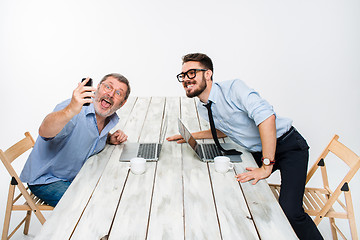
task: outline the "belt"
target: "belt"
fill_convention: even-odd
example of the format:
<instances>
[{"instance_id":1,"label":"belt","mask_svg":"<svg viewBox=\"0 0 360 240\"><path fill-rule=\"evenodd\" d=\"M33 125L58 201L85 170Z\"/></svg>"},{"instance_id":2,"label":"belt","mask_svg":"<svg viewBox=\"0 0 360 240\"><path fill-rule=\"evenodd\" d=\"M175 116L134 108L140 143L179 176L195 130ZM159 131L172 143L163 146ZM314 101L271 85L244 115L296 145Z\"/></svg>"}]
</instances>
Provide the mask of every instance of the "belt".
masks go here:
<instances>
[{"instance_id":1,"label":"belt","mask_svg":"<svg viewBox=\"0 0 360 240\"><path fill-rule=\"evenodd\" d=\"M291 127L286 133L285 133L276 140L281 141L285 139L294 132L297 130L292 126Z\"/></svg>"}]
</instances>

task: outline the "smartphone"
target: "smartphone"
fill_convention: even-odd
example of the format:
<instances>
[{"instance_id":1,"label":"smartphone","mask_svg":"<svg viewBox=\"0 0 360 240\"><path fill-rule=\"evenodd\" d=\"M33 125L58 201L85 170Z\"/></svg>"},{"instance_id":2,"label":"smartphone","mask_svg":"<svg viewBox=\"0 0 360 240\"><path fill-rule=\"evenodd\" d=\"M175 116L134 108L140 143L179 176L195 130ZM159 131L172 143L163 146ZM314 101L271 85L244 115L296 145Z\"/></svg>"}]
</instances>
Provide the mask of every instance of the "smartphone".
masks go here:
<instances>
[{"instance_id":1,"label":"smartphone","mask_svg":"<svg viewBox=\"0 0 360 240\"><path fill-rule=\"evenodd\" d=\"M93 82L92 78L88 79L90 80L84 85L87 86L92 86ZM83 104L83 106L89 106L90 104L91 103L87 103ZM86 78L82 78L82 83L85 79L86 81ZM85 98L89 98L91 97L87 97Z\"/></svg>"}]
</instances>

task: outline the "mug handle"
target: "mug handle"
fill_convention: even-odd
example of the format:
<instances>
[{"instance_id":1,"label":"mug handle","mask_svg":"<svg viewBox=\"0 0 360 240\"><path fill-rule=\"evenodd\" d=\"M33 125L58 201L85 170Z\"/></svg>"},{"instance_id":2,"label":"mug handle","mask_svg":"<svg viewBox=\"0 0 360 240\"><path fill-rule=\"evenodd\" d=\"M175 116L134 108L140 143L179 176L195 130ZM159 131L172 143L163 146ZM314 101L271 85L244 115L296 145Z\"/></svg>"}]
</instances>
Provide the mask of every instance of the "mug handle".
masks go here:
<instances>
[{"instance_id":1,"label":"mug handle","mask_svg":"<svg viewBox=\"0 0 360 240\"><path fill-rule=\"evenodd\" d=\"M234 163L230 162L229 165L229 170L233 169L234 167Z\"/></svg>"}]
</instances>

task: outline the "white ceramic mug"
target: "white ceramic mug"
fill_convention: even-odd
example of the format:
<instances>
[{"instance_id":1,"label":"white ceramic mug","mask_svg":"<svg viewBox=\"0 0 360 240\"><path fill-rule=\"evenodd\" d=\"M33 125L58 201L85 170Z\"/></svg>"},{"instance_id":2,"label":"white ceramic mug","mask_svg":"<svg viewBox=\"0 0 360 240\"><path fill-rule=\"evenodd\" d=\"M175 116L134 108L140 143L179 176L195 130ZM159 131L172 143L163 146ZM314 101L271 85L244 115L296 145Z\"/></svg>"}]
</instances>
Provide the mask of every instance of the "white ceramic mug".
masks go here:
<instances>
[{"instance_id":1,"label":"white ceramic mug","mask_svg":"<svg viewBox=\"0 0 360 240\"><path fill-rule=\"evenodd\" d=\"M130 168L132 173L138 175L143 174L146 170L146 160L143 158L139 157L135 157L130 160Z\"/></svg>"},{"instance_id":2,"label":"white ceramic mug","mask_svg":"<svg viewBox=\"0 0 360 240\"><path fill-rule=\"evenodd\" d=\"M231 169L233 169L233 163L230 162L230 158L225 156L218 156L214 158L215 171L221 173L225 173L229 171Z\"/></svg>"}]
</instances>

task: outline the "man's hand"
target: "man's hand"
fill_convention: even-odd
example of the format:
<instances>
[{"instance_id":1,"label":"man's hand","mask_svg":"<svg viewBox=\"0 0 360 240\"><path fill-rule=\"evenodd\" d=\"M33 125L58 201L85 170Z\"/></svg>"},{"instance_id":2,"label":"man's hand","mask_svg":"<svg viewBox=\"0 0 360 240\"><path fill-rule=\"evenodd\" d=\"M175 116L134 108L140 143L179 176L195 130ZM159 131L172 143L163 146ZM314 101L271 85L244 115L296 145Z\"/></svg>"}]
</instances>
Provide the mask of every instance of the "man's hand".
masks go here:
<instances>
[{"instance_id":1,"label":"man's hand","mask_svg":"<svg viewBox=\"0 0 360 240\"><path fill-rule=\"evenodd\" d=\"M123 131L119 130L118 130L112 134L109 133L108 139L108 143L115 145L121 144L122 143L126 141L128 137Z\"/></svg>"},{"instance_id":2,"label":"man's hand","mask_svg":"<svg viewBox=\"0 0 360 240\"><path fill-rule=\"evenodd\" d=\"M273 166L272 165L268 166L263 166L259 168L255 168L251 167L245 169L249 171L236 175L237 181L239 181L243 183L251 180L253 179L255 180L251 183L254 185L261 179L264 179L269 177L272 171Z\"/></svg>"},{"instance_id":3,"label":"man's hand","mask_svg":"<svg viewBox=\"0 0 360 240\"><path fill-rule=\"evenodd\" d=\"M181 135L179 133L178 135L174 135L167 138L166 139L166 140L171 141L177 141L177 143L185 143L185 141Z\"/></svg>"},{"instance_id":4,"label":"man's hand","mask_svg":"<svg viewBox=\"0 0 360 240\"><path fill-rule=\"evenodd\" d=\"M96 91L96 87L85 86L85 85L89 80L89 78L85 78L87 79L80 83L79 83L76 89L74 89L71 100L70 104L67 106L68 110L72 112L74 116L80 112L82 108L83 104L92 102L92 98L95 96L94 91Z\"/></svg>"}]
</instances>

